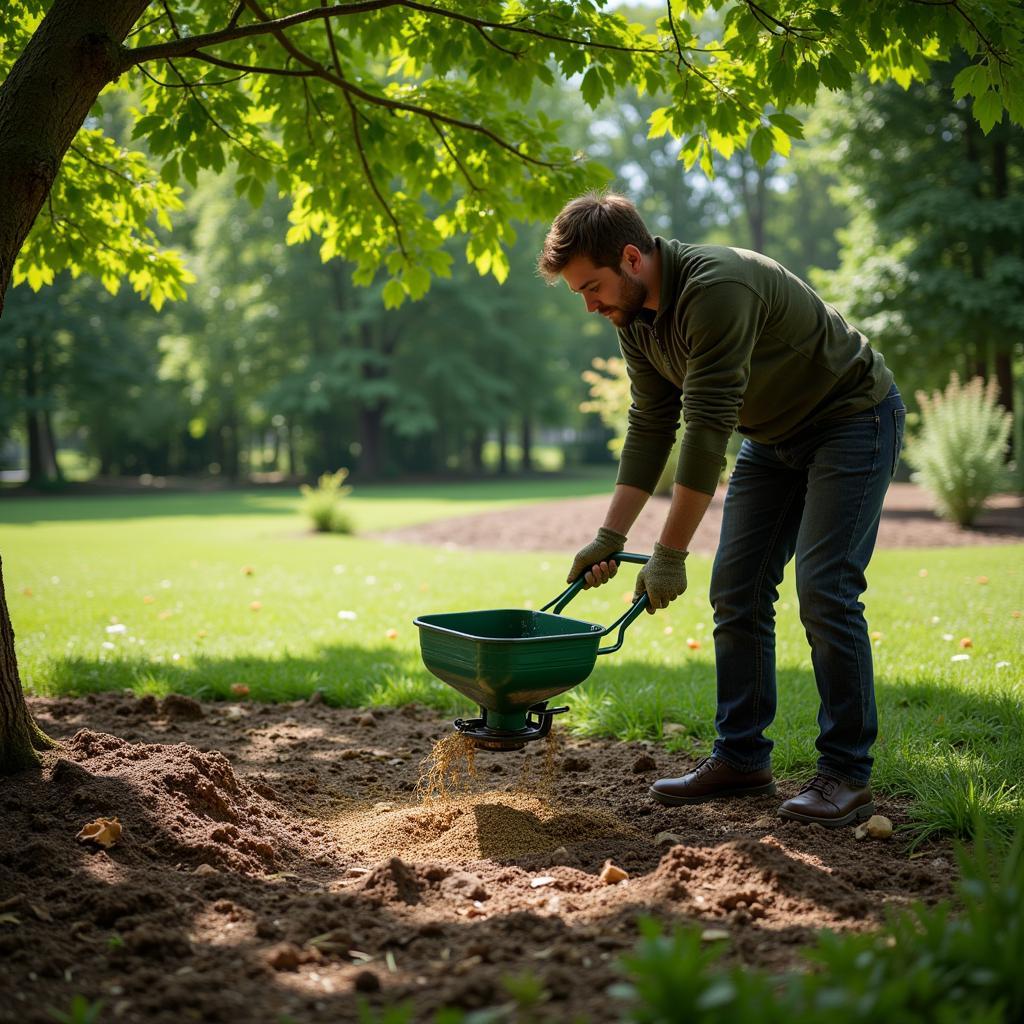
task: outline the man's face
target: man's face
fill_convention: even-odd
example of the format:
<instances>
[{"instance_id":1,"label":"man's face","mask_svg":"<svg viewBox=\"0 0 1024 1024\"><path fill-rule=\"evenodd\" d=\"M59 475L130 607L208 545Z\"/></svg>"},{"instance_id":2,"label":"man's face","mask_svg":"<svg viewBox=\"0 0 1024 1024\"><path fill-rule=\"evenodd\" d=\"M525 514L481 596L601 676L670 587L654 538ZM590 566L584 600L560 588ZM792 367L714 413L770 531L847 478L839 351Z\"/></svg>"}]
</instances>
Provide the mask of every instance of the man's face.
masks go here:
<instances>
[{"instance_id":1,"label":"man's face","mask_svg":"<svg viewBox=\"0 0 1024 1024\"><path fill-rule=\"evenodd\" d=\"M624 260L619 271L609 267L597 267L589 258L580 256L570 261L562 271L562 276L572 291L583 296L588 311L605 316L618 328L623 328L631 324L643 307L648 297L648 287L629 270Z\"/></svg>"}]
</instances>

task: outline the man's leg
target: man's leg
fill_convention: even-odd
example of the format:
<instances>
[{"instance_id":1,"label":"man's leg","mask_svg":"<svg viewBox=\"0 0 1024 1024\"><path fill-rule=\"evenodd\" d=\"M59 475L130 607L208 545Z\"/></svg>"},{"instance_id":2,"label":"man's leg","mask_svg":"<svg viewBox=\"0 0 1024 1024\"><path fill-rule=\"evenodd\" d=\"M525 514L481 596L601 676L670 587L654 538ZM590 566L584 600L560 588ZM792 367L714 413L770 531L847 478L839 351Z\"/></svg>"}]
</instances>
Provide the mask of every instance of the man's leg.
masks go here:
<instances>
[{"instance_id":1,"label":"man's leg","mask_svg":"<svg viewBox=\"0 0 1024 1024\"><path fill-rule=\"evenodd\" d=\"M720 541L712 573L711 602L715 611L715 641L718 694L717 737L712 757L700 761L693 771L679 778L659 780L651 787L651 795L662 804L684 804L731 796L774 792L770 769L771 742L762 734L774 717L776 707L774 609L784 568L793 553L804 500L805 476L779 460L771 448L744 440L726 495Z\"/></svg>"},{"instance_id":2,"label":"man's leg","mask_svg":"<svg viewBox=\"0 0 1024 1024\"><path fill-rule=\"evenodd\" d=\"M824 781L814 780L807 791L783 805L779 813L802 820L821 820L826 824L844 824L867 816L873 809L868 783L872 765L870 749L878 735L871 644L860 598L866 587L865 571L873 551L885 493L895 469L902 440L905 410L898 394L865 413L822 427L811 456L804 516L797 539L796 568L800 613L811 648L811 657L821 702L819 711L818 772Z\"/></svg>"},{"instance_id":3,"label":"man's leg","mask_svg":"<svg viewBox=\"0 0 1024 1024\"><path fill-rule=\"evenodd\" d=\"M763 735L776 713L775 626L775 605L785 566L793 555L805 500L805 474L781 461L770 447L745 441L729 484L725 501L720 539L712 573L710 597L714 611L717 690L716 738L713 755L742 771L769 768L772 743Z\"/></svg>"}]
</instances>

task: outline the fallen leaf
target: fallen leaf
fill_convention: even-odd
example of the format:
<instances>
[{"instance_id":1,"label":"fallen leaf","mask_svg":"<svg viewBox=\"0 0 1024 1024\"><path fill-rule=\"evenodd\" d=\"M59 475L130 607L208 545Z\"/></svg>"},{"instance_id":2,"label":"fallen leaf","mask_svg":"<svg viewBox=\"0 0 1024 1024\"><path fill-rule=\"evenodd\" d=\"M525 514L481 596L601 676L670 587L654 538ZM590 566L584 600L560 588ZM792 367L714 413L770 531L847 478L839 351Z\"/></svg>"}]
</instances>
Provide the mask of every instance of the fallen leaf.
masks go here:
<instances>
[{"instance_id":1,"label":"fallen leaf","mask_svg":"<svg viewBox=\"0 0 1024 1024\"><path fill-rule=\"evenodd\" d=\"M117 818L105 818L101 817L85 825L75 838L83 842L93 842L108 849L117 842L121 836L122 828Z\"/></svg>"},{"instance_id":2,"label":"fallen leaf","mask_svg":"<svg viewBox=\"0 0 1024 1024\"><path fill-rule=\"evenodd\" d=\"M687 645L689 649L696 650L700 649L701 645L699 641L694 638L687 638Z\"/></svg>"},{"instance_id":3,"label":"fallen leaf","mask_svg":"<svg viewBox=\"0 0 1024 1024\"><path fill-rule=\"evenodd\" d=\"M672 635L673 631L673 627L669 625L664 627L664 635Z\"/></svg>"},{"instance_id":4,"label":"fallen leaf","mask_svg":"<svg viewBox=\"0 0 1024 1024\"><path fill-rule=\"evenodd\" d=\"M979 575L975 581L980 585L985 585L989 583L989 578L984 575Z\"/></svg>"},{"instance_id":5,"label":"fallen leaf","mask_svg":"<svg viewBox=\"0 0 1024 1024\"><path fill-rule=\"evenodd\" d=\"M253 611L259 611L262 607L262 602L255 600L250 603L249 607Z\"/></svg>"},{"instance_id":6,"label":"fallen leaf","mask_svg":"<svg viewBox=\"0 0 1024 1024\"><path fill-rule=\"evenodd\" d=\"M389 639L396 639L398 635L397 629L391 628L386 631L386 637Z\"/></svg>"},{"instance_id":7,"label":"fallen leaf","mask_svg":"<svg viewBox=\"0 0 1024 1024\"><path fill-rule=\"evenodd\" d=\"M165 620L171 617L173 613L170 610L160 611L158 618L161 620Z\"/></svg>"},{"instance_id":8,"label":"fallen leaf","mask_svg":"<svg viewBox=\"0 0 1024 1024\"><path fill-rule=\"evenodd\" d=\"M29 587L25 587L22 591L24 596L29 597L33 596L33 590Z\"/></svg>"},{"instance_id":9,"label":"fallen leaf","mask_svg":"<svg viewBox=\"0 0 1024 1024\"><path fill-rule=\"evenodd\" d=\"M4 924L19 925L21 923L19 918L16 914L10 913L0 914L0 925Z\"/></svg>"},{"instance_id":10,"label":"fallen leaf","mask_svg":"<svg viewBox=\"0 0 1024 1024\"><path fill-rule=\"evenodd\" d=\"M142 600L144 604L150 604L154 603L155 599L152 595L145 595Z\"/></svg>"},{"instance_id":11,"label":"fallen leaf","mask_svg":"<svg viewBox=\"0 0 1024 1024\"><path fill-rule=\"evenodd\" d=\"M961 649L965 649L973 647L973 640L969 637L964 637L959 640L959 645Z\"/></svg>"},{"instance_id":12,"label":"fallen leaf","mask_svg":"<svg viewBox=\"0 0 1024 1024\"><path fill-rule=\"evenodd\" d=\"M207 637L207 630L203 629L197 630L196 636L201 639Z\"/></svg>"},{"instance_id":13,"label":"fallen leaf","mask_svg":"<svg viewBox=\"0 0 1024 1024\"><path fill-rule=\"evenodd\" d=\"M923 568L918 571L918 576L925 579L928 575L928 570Z\"/></svg>"},{"instance_id":14,"label":"fallen leaf","mask_svg":"<svg viewBox=\"0 0 1024 1024\"><path fill-rule=\"evenodd\" d=\"M253 575L255 570L252 566L243 566L241 571L243 575L249 576Z\"/></svg>"},{"instance_id":15,"label":"fallen leaf","mask_svg":"<svg viewBox=\"0 0 1024 1024\"><path fill-rule=\"evenodd\" d=\"M230 689L233 695L240 697L248 696L250 692L249 686L243 683L236 682L230 685Z\"/></svg>"},{"instance_id":16,"label":"fallen leaf","mask_svg":"<svg viewBox=\"0 0 1024 1024\"><path fill-rule=\"evenodd\" d=\"M1011 613L1011 617L1017 619L1021 618L1022 614L1021 610L1012 610Z\"/></svg>"}]
</instances>

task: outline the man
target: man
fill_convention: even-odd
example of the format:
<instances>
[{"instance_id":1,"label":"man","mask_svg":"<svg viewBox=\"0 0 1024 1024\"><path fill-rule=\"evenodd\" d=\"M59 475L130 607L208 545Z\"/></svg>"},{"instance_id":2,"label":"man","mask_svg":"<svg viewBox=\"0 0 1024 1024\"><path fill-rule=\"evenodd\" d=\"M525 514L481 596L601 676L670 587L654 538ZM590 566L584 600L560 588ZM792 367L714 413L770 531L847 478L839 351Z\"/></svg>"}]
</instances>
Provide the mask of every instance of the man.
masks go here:
<instances>
[{"instance_id":1,"label":"man","mask_svg":"<svg viewBox=\"0 0 1024 1024\"><path fill-rule=\"evenodd\" d=\"M537 265L550 284L563 278L592 311L614 323L631 382L632 400L615 491L602 527L575 559L568 579L584 574L589 587L607 583L618 567L609 557L625 547L628 530L647 501L672 449L681 413L685 424L669 512L652 556L639 574L634 601L646 592L653 613L686 591L686 551L717 487L729 435L737 428L744 437L725 499L720 541L711 579L717 678L716 738L712 753L680 778L657 780L650 790L655 800L671 806L775 791L770 765L771 742L764 734L776 712L774 606L785 566L795 554L797 590L820 698L817 775L778 809L782 817L836 828L865 818L875 811L869 783L877 727L871 648L861 602L885 493L899 459L906 410L882 357L806 284L766 256L746 250L653 238L630 201L616 194L589 193L565 205L548 234Z\"/></svg>"}]
</instances>

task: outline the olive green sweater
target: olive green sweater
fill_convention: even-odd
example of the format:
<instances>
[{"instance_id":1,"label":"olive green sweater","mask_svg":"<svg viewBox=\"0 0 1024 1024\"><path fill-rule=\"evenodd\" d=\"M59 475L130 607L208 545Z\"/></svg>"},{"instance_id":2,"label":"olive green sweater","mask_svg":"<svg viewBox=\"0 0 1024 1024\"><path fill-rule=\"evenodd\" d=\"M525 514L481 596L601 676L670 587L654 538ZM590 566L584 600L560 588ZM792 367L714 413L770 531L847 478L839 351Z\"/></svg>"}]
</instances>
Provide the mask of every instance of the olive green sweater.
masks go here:
<instances>
[{"instance_id":1,"label":"olive green sweater","mask_svg":"<svg viewBox=\"0 0 1024 1024\"><path fill-rule=\"evenodd\" d=\"M880 354L830 306L824 303L809 286L772 259L748 250L712 245L693 245L657 238L663 266L658 312L646 310L618 335L631 383L632 400L617 480L652 493L674 443L681 409L685 426L675 480L692 489L713 494L719 479L728 439L734 429L756 441L769 444L781 443L819 422L847 416L879 403L894 381Z\"/></svg>"}]
</instances>

